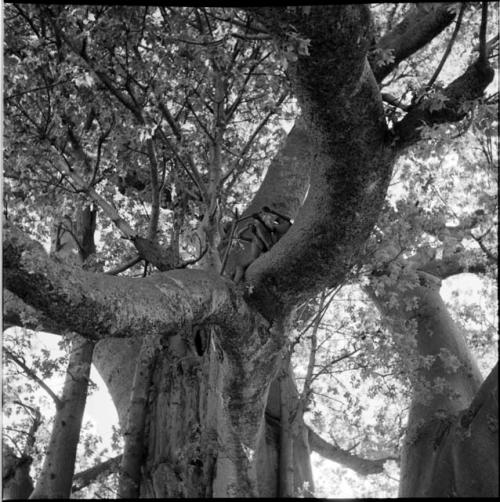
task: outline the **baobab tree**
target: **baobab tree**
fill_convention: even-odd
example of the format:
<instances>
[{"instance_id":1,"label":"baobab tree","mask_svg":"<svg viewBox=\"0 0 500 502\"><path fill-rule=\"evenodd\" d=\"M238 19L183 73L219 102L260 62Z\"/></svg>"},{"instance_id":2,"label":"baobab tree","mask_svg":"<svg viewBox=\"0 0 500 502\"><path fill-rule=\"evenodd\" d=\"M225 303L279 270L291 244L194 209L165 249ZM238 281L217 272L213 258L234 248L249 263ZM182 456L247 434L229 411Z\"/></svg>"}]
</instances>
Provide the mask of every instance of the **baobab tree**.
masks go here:
<instances>
[{"instance_id":1,"label":"baobab tree","mask_svg":"<svg viewBox=\"0 0 500 502\"><path fill-rule=\"evenodd\" d=\"M433 208L409 199L405 209L393 210L384 202L396 162L405 157L415 159L438 140L447 141L465 125L491 126L497 101L484 93L496 75L491 60L499 39L491 36L495 7L483 4L359 5L243 8L69 6L10 4L5 8L5 180L3 263L5 296L4 323L71 336L72 350L64 393L58 401L54 427L33 498L70 496L78 434L84 407L90 361L100 370L116 407L125 439L119 472L119 497L292 496L313 485L309 456L312 449L334 455L304 421L309 389L297 390L290 364L293 324L315 316L307 302L349 282L359 281L395 337L407 334L408 344L394 345L414 389L401 467L401 495L498 495L498 447L496 381L491 375L484 383L459 329L451 320L439 295L439 279L466 269L459 257L467 250L455 247L474 236L482 254L473 265L482 274L492 262L493 231L480 236L473 231L491 224L496 201L489 197L454 225L428 217ZM475 30L480 33L457 74L444 83L438 79L455 43ZM383 462L369 462L337 450L337 460L367 473L380 470ZM390 223L411 221L416 225L404 246ZM421 54L433 50L432 68ZM294 125L286 134L282 127L284 120Z\"/></svg>"}]
</instances>

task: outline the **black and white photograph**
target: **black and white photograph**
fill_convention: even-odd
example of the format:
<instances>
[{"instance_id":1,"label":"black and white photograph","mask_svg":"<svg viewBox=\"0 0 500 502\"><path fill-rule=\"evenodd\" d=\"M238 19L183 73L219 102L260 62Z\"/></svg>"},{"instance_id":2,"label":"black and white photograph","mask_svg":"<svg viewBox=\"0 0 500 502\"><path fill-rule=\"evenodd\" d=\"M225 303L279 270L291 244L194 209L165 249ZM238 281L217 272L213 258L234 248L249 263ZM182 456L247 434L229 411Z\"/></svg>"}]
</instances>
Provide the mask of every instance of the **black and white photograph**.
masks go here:
<instances>
[{"instance_id":1,"label":"black and white photograph","mask_svg":"<svg viewBox=\"0 0 500 502\"><path fill-rule=\"evenodd\" d=\"M132 3L52 3L6 2L2 4L2 379L2 500L50 499L285 498L353 499L499 497L498 384L498 122L499 2L269 4L139 1Z\"/></svg>"}]
</instances>

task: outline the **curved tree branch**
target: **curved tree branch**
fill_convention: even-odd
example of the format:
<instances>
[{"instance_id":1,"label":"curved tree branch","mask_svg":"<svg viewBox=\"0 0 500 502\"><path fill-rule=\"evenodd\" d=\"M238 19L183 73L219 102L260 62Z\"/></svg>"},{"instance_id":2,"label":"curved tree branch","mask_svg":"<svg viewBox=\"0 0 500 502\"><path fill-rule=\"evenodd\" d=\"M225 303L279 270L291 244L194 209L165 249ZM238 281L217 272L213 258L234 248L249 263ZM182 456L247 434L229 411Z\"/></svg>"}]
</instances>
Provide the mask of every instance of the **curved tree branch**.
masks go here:
<instances>
[{"instance_id":1,"label":"curved tree branch","mask_svg":"<svg viewBox=\"0 0 500 502\"><path fill-rule=\"evenodd\" d=\"M392 30L380 39L377 44L377 48L384 52L392 52L393 60L385 63L381 65L377 65L373 53L370 57L370 61L377 82L381 82L384 78L396 68L399 63L413 54L427 44L447 27L455 18L455 14L451 8L451 4L447 2L438 3L419 4L411 8L407 16Z\"/></svg>"},{"instance_id":2,"label":"curved tree branch","mask_svg":"<svg viewBox=\"0 0 500 502\"><path fill-rule=\"evenodd\" d=\"M178 333L187 322L199 323L210 322L218 323L230 330L244 306L240 301L235 300L231 284L215 274L198 270L180 270L141 279L118 277L89 272L48 257L42 246L15 229L6 227L3 234L4 287L28 304L52 319L55 324L91 339L100 339L108 336L119 337L143 336L147 333L152 335L170 336Z\"/></svg>"},{"instance_id":3,"label":"curved tree branch","mask_svg":"<svg viewBox=\"0 0 500 502\"><path fill-rule=\"evenodd\" d=\"M139 256L137 256L118 266L113 269L109 270L105 272L104 273L108 275L117 275L120 273L125 271L140 262L143 259Z\"/></svg>"},{"instance_id":4,"label":"curved tree branch","mask_svg":"<svg viewBox=\"0 0 500 502\"><path fill-rule=\"evenodd\" d=\"M309 41L309 55L297 55L298 61L289 67L292 85L301 106L306 127L315 153L308 196L291 228L273 248L250 265L246 274L251 299L261 298L260 307L280 311L282 306L276 298L281 298L285 304L294 304L326 287L333 287L343 280L346 271L355 263L359 246L367 237L381 208L392 166L392 156L380 94L366 59L370 36L369 12L366 6L351 5L347 6L314 6L307 12L298 7L291 12L283 8L256 9L255 14L269 29L280 44L287 41L286 26L293 25L298 37Z\"/></svg>"},{"instance_id":5,"label":"curved tree branch","mask_svg":"<svg viewBox=\"0 0 500 502\"><path fill-rule=\"evenodd\" d=\"M76 493L96 481L98 477L104 474L111 474L118 471L122 455L120 454L85 470L77 473L73 476L73 485L70 493Z\"/></svg>"},{"instance_id":6,"label":"curved tree branch","mask_svg":"<svg viewBox=\"0 0 500 502\"><path fill-rule=\"evenodd\" d=\"M351 469L363 476L380 473L384 471L384 465L386 461L391 460L399 461L399 457L393 456L388 456L380 459L372 460L363 458L352 454L348 451L331 444L325 440L310 428L308 428L308 438L311 449L319 454L323 457L338 463L343 466Z\"/></svg>"},{"instance_id":7,"label":"curved tree branch","mask_svg":"<svg viewBox=\"0 0 500 502\"><path fill-rule=\"evenodd\" d=\"M38 331L43 331L55 334L63 334L63 328L51 319L24 302L20 298L4 287L2 293L3 307L2 326L3 330L16 326Z\"/></svg>"},{"instance_id":8,"label":"curved tree branch","mask_svg":"<svg viewBox=\"0 0 500 502\"><path fill-rule=\"evenodd\" d=\"M449 42L438 66L426 86L426 89L429 90L435 82L441 71L450 53L460 29L461 23L465 9L465 3L462 3L461 7L456 23L454 30Z\"/></svg>"},{"instance_id":9,"label":"curved tree branch","mask_svg":"<svg viewBox=\"0 0 500 502\"><path fill-rule=\"evenodd\" d=\"M457 122L466 116L467 111L464 105L468 102L482 97L484 91L494 77L494 71L486 59L486 65L478 60L467 68L465 72L446 87L442 92L446 99L441 109L431 111L429 99L425 99L411 107L405 117L394 125L394 130L396 137L396 149L400 150L412 145L421 139L421 127L451 122Z\"/></svg>"},{"instance_id":10,"label":"curved tree branch","mask_svg":"<svg viewBox=\"0 0 500 502\"><path fill-rule=\"evenodd\" d=\"M309 188L309 179L313 155L311 149L312 145L305 124L299 116L278 154L272 159L265 176L259 188L251 202L241 216L244 217L259 211L265 206L271 207L293 219L303 202Z\"/></svg>"},{"instance_id":11,"label":"curved tree branch","mask_svg":"<svg viewBox=\"0 0 500 502\"><path fill-rule=\"evenodd\" d=\"M443 280L454 275L468 272L471 273L485 273L487 269L485 265L480 263L465 266L464 264L460 262L459 255L448 256L440 260L432 260L418 269L433 275Z\"/></svg>"}]
</instances>

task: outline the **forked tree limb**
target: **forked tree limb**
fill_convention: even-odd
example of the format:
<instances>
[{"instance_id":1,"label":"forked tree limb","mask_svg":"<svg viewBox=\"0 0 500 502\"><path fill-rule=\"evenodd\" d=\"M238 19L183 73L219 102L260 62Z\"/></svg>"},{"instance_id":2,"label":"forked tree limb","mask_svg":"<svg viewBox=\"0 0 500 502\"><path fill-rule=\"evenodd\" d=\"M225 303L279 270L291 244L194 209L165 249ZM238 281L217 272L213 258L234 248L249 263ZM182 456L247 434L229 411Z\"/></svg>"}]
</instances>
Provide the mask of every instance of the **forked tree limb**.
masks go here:
<instances>
[{"instance_id":1,"label":"forked tree limb","mask_svg":"<svg viewBox=\"0 0 500 502\"><path fill-rule=\"evenodd\" d=\"M309 41L309 54L297 54L297 61L288 65L293 90L298 99L314 158L309 163L311 167L311 183L307 197L291 228L278 242L269 253L265 253L250 265L246 273L247 282L259 307L282 311L280 303L299 302L326 287L335 287L355 262L358 249L368 236L380 210L393 163L392 152L379 90L366 59L370 38L370 16L367 6L349 5L345 6L313 6L309 9L257 8L251 11L273 34L279 44L289 43L287 26L294 25L294 36Z\"/></svg>"},{"instance_id":2,"label":"forked tree limb","mask_svg":"<svg viewBox=\"0 0 500 502\"><path fill-rule=\"evenodd\" d=\"M377 65L372 55L371 62L373 71L377 82L381 82L390 73L404 60L426 45L431 41L448 26L449 26L455 17L455 13L452 8L452 4L445 2L440 3L422 4L412 7L409 12L401 22L392 30L381 38L377 44L377 48L385 52L391 51L393 56L393 60L382 65Z\"/></svg>"},{"instance_id":3,"label":"forked tree limb","mask_svg":"<svg viewBox=\"0 0 500 502\"><path fill-rule=\"evenodd\" d=\"M113 276L83 270L55 258L50 258L40 244L32 240L19 230L6 226L3 233L3 275L4 287L48 318L62 330L72 331L94 340L109 337L124 337L143 336L146 331L151 335L172 336L178 333L186 323L218 323L230 331L241 325L241 312L247 311L242 299L236 298L230 284L218 275L200 270L176 270L141 279Z\"/></svg>"},{"instance_id":4,"label":"forked tree limb","mask_svg":"<svg viewBox=\"0 0 500 502\"><path fill-rule=\"evenodd\" d=\"M465 72L448 85L443 91L446 100L440 109L431 110L429 99L424 99L410 108L408 112L400 121L395 124L393 129L396 137L395 148L401 150L421 140L421 127L439 124L458 122L467 115L467 104L483 96L484 91L494 78L494 71L487 61L483 63L478 60L467 68Z\"/></svg>"}]
</instances>

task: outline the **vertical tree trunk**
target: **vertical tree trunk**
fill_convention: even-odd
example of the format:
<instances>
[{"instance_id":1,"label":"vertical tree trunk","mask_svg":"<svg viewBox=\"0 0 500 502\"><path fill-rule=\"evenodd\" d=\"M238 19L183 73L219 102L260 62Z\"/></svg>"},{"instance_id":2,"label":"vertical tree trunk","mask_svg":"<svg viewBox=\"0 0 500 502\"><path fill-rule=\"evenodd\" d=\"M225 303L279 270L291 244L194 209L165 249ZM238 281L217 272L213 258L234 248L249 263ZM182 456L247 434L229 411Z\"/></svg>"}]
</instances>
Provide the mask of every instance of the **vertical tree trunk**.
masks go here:
<instances>
[{"instance_id":1,"label":"vertical tree trunk","mask_svg":"<svg viewBox=\"0 0 500 502\"><path fill-rule=\"evenodd\" d=\"M469 408L445 420L430 422L422 427L421 436L429 442L433 441L433 452L429 457L432 465L429 471L428 488L426 492L436 497L499 497L499 491L498 390L498 366L495 367L481 387ZM424 491L413 490L418 494Z\"/></svg>"},{"instance_id":2,"label":"vertical tree trunk","mask_svg":"<svg viewBox=\"0 0 500 502\"><path fill-rule=\"evenodd\" d=\"M87 395L94 342L76 336L72 343L72 349L69 362L60 405L57 409L49 443L42 469L35 488L30 498L69 498L71 492L72 480L74 472L76 453Z\"/></svg>"},{"instance_id":3,"label":"vertical tree trunk","mask_svg":"<svg viewBox=\"0 0 500 502\"><path fill-rule=\"evenodd\" d=\"M86 260L96 252L94 236L96 226L97 210L90 205L89 205L77 211L75 221L75 226L76 234L79 240L79 245L78 249L80 258L83 263Z\"/></svg>"},{"instance_id":4,"label":"vertical tree trunk","mask_svg":"<svg viewBox=\"0 0 500 502\"><path fill-rule=\"evenodd\" d=\"M294 477L293 452L292 419L289 406L289 401L287 400L286 383L286 374L282 374L278 377L280 401L280 446L279 469L279 496L286 498L293 496L294 490Z\"/></svg>"},{"instance_id":5,"label":"vertical tree trunk","mask_svg":"<svg viewBox=\"0 0 500 502\"><path fill-rule=\"evenodd\" d=\"M147 399L147 413L144 434L144 457L140 490L140 497L180 497L207 498L235 493L243 493L277 498L279 492L280 440L280 386L277 380L272 383L267 400L267 408L264 416L264 403L259 407L261 414L249 414L236 402L230 410L230 400L238 385L228 386L228 358L214 340L213 333L209 333L206 343L196 345L186 334L169 338L158 356ZM126 424L134 372L134 361L139 351L139 341L111 339L99 342L94 360L115 402L122 427ZM305 481L312 490L312 476L307 442L300 433L293 436L294 495L300 493ZM249 416L250 424L247 428L254 431L253 449L244 434L236 434L231 414ZM295 410L293 383L288 375L286 382L286 398L290 410ZM241 395L241 401L252 402L252 394Z\"/></svg>"},{"instance_id":6,"label":"vertical tree trunk","mask_svg":"<svg viewBox=\"0 0 500 502\"><path fill-rule=\"evenodd\" d=\"M142 343L140 352L136 362L127 420L127 425L124 435L124 449L121 462L118 498L137 498L139 494L141 472L144 450L144 432L147 409L147 401L157 353L156 340L145 337Z\"/></svg>"},{"instance_id":7,"label":"vertical tree trunk","mask_svg":"<svg viewBox=\"0 0 500 502\"><path fill-rule=\"evenodd\" d=\"M416 335L416 351L419 356L432 358L430 365L421 364L415 369L413 377L414 393L409 414L407 432L402 454L400 489L400 496L405 497L426 496L424 497L477 495L495 492L494 481L480 476L485 485L477 489L477 465L482 465L489 478L491 473L496 472L495 480L498 480L498 432L484 427L476 427L475 435L479 444L488 445L482 450L475 449L475 458L467 458L464 454L472 449L466 439L470 434L468 427L462 428L459 417L463 416L480 387L482 379L473 356L467 346L461 329L451 318L439 293L441 282L437 277L419 271L419 284L403 291L387 288L383 294L372 295L382 313L397 332L411 334L413 329ZM396 303L390 301L395 293L399 296ZM472 483L476 485L477 491L471 490ZM470 480L469 487L464 483L464 479Z\"/></svg>"}]
</instances>

